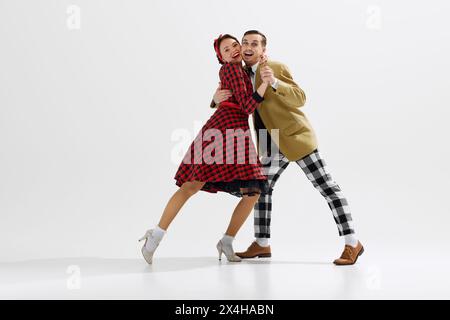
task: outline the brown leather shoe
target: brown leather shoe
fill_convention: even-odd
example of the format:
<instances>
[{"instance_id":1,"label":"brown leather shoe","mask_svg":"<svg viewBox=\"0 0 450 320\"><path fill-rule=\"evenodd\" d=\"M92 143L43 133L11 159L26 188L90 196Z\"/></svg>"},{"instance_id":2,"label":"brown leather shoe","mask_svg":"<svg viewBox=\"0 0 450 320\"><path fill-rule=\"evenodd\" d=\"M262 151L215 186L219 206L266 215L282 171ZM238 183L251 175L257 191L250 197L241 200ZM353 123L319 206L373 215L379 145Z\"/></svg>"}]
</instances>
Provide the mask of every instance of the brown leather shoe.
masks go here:
<instances>
[{"instance_id":1,"label":"brown leather shoe","mask_svg":"<svg viewBox=\"0 0 450 320\"><path fill-rule=\"evenodd\" d=\"M235 254L241 258L245 259L258 257L259 258L264 258L271 257L271 250L270 246L266 247L263 247L259 245L255 240L248 248L245 252L238 252Z\"/></svg>"},{"instance_id":2,"label":"brown leather shoe","mask_svg":"<svg viewBox=\"0 0 450 320\"><path fill-rule=\"evenodd\" d=\"M351 265L355 264L358 258L358 257L362 255L364 251L364 248L360 242L358 241L357 247L355 248L349 245L345 245L345 247L343 252L340 258L335 260L334 263L336 265Z\"/></svg>"}]
</instances>

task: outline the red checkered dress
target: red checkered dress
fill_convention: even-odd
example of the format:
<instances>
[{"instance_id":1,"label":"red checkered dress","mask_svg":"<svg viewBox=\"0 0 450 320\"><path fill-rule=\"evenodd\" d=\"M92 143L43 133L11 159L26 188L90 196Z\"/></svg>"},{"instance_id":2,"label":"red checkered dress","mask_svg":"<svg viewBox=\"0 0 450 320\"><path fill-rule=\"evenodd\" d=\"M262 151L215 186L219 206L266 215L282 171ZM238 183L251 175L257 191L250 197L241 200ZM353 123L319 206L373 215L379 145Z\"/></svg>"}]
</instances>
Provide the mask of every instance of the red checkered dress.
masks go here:
<instances>
[{"instance_id":1,"label":"red checkered dress","mask_svg":"<svg viewBox=\"0 0 450 320\"><path fill-rule=\"evenodd\" d=\"M239 197L245 194L251 195L257 193L265 194L268 190L267 176L263 174L262 167L253 143L248 123L248 118L264 99L256 92L253 93L253 87L250 79L240 64L225 63L221 68L219 74L222 87L232 90L233 96L226 101L220 104L216 111L202 128L188 150L175 175L176 183L179 187L186 181L197 181L206 182L202 190L214 193L220 191L227 192Z\"/></svg>"}]
</instances>

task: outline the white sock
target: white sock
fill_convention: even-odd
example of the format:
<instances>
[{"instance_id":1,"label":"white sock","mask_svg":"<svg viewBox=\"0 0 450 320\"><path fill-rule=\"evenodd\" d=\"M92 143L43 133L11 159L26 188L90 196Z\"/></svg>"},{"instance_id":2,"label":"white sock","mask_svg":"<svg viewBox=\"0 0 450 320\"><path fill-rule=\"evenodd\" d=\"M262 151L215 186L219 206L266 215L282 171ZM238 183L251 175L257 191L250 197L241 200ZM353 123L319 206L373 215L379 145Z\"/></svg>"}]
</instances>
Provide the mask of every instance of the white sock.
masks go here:
<instances>
[{"instance_id":1,"label":"white sock","mask_svg":"<svg viewBox=\"0 0 450 320\"><path fill-rule=\"evenodd\" d=\"M269 246L269 239L267 238L256 238L256 241L258 245L262 247L266 247Z\"/></svg>"},{"instance_id":2,"label":"white sock","mask_svg":"<svg viewBox=\"0 0 450 320\"><path fill-rule=\"evenodd\" d=\"M152 236L146 242L145 246L147 250L152 252L156 250L156 249L163 237L166 231L162 229L158 226L157 226L153 229Z\"/></svg>"},{"instance_id":3,"label":"white sock","mask_svg":"<svg viewBox=\"0 0 450 320\"><path fill-rule=\"evenodd\" d=\"M355 248L358 244L358 240L355 235L356 234L349 234L344 236L345 240L345 244L348 245L349 245Z\"/></svg>"},{"instance_id":4,"label":"white sock","mask_svg":"<svg viewBox=\"0 0 450 320\"><path fill-rule=\"evenodd\" d=\"M161 228L157 225L153 230L153 234L152 232L153 237L160 241L161 241L166 232L167 231Z\"/></svg>"},{"instance_id":5,"label":"white sock","mask_svg":"<svg viewBox=\"0 0 450 320\"><path fill-rule=\"evenodd\" d=\"M224 234L224 235L221 240L224 245L231 245L234 239L234 237Z\"/></svg>"}]
</instances>

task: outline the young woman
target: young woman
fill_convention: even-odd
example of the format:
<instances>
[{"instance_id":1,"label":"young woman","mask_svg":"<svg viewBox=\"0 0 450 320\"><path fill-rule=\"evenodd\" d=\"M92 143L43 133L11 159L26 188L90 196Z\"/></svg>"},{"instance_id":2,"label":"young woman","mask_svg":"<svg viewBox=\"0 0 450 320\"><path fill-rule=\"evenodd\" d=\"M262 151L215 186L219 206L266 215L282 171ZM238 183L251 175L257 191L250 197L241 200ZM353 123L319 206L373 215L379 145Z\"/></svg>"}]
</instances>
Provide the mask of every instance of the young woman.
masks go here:
<instances>
[{"instance_id":1,"label":"young woman","mask_svg":"<svg viewBox=\"0 0 450 320\"><path fill-rule=\"evenodd\" d=\"M242 260L235 255L232 245L232 241L250 213L260 195L268 192L267 176L264 175L252 141L248 124L248 118L263 100L264 94L268 86L268 81L264 81L254 93L251 81L242 66L241 47L238 40L234 36L224 34L214 41L214 47L219 62L222 66L219 73L222 88L229 88L232 92L232 96L226 101L221 103L215 112L202 128L197 137L192 143L177 171L175 176L176 184L179 188L172 196L168 202L157 226L147 231L140 241L145 240L141 251L146 261L151 264L155 251L169 226L187 200L200 190L213 193L226 192L241 198L234 210L225 234L216 246L219 254L219 261L223 252L228 260L235 263ZM235 138L241 143L234 144Z\"/></svg>"}]
</instances>

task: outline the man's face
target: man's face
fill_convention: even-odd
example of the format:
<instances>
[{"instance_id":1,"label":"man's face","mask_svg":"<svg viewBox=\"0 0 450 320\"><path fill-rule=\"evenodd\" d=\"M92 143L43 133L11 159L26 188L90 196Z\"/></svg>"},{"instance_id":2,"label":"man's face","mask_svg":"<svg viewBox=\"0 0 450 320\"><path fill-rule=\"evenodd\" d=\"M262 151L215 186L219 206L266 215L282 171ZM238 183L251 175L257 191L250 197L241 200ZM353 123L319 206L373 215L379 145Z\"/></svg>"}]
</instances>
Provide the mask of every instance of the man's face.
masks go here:
<instances>
[{"instance_id":1,"label":"man's face","mask_svg":"<svg viewBox=\"0 0 450 320\"><path fill-rule=\"evenodd\" d=\"M262 56L265 52L265 48L262 44L262 36L258 34L250 34L243 37L242 41L241 52L243 59L246 65L251 66L259 62Z\"/></svg>"}]
</instances>

